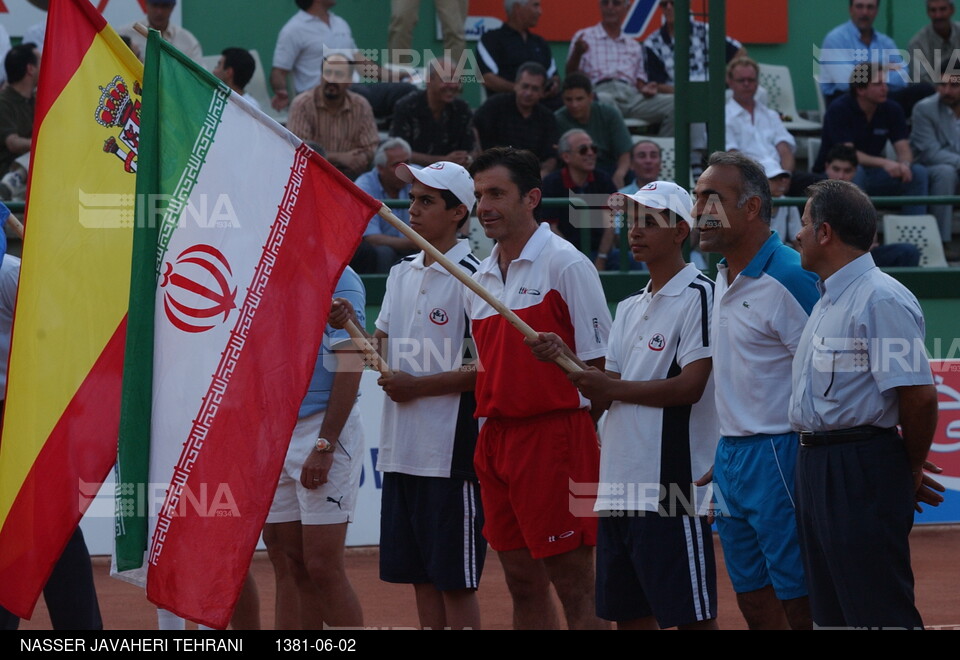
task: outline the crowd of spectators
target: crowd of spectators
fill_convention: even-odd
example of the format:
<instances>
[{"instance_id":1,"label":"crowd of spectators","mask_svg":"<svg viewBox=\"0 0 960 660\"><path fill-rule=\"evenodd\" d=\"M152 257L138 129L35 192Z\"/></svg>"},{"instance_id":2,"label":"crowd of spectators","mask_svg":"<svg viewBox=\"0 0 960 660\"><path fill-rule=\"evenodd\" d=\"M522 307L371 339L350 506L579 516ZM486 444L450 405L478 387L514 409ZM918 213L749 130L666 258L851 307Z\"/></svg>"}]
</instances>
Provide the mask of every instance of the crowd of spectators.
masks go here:
<instances>
[{"instance_id":1,"label":"crowd of spectators","mask_svg":"<svg viewBox=\"0 0 960 660\"><path fill-rule=\"evenodd\" d=\"M397 137L409 151L404 161L420 168L441 160L467 167L480 152L498 145L530 149L540 159L542 176L560 193L599 189L597 182L610 180L614 190L630 186L637 175L632 149L640 137L627 130L668 138L674 135L675 73L675 13L673 0L660 0L661 26L641 42L622 31L632 0L597 0L601 21L572 35L563 72L558 67L548 42L535 32L545 8L540 0L505 0L502 26L484 33L472 51L464 46L462 24L467 3L460 0L435 3L444 31L445 56L426 63L420 88L412 84L413 71L385 62L383 68L365 57L354 39L350 24L334 12L335 0L294 0L298 9L279 30L268 75L273 110L285 113L285 125L302 139L319 144L329 160L351 179L368 181L364 188L391 196L400 189L382 168L391 162L381 145L390 137L390 151L398 153ZM910 40L907 58L891 38L874 28L881 0L848 0L850 20L824 32L819 82L825 105L819 156L801 169L797 164L797 142L776 110L765 104L759 65L734 38L725 37L726 78L725 149L740 151L761 163L775 188L799 197L808 184L827 177L824 160L836 145L853 146L857 160L853 181L871 195L955 195L960 163L960 60L960 34L952 0L926 0L929 23ZM32 40L14 47L0 25L0 48L5 54L0 93L0 199L21 199L25 196L35 93L43 38L42 25L30 30ZM193 33L169 21L176 0L147 0L144 21L194 60L202 57L202 47ZM244 48L225 48L213 73L238 94L258 105L245 88L254 73L255 61ZM402 63L402 49L409 49L419 1L393 0L389 44ZM370 234L353 265L361 271L385 272L390 258L404 252L386 248L399 236ZM690 81L707 80L709 25L691 14L689 63ZM902 208L906 214L934 214L947 254L951 256L953 206L910 203ZM560 137L576 130L589 138L593 165L583 183L574 162L581 159ZM464 63L472 59L482 91L482 102L473 108L462 98ZM143 38L129 25L118 30L137 55L143 56ZM693 158L706 156L703 124L692 127ZM554 222L553 228L579 244L580 236L565 222ZM602 254L596 233L590 243L594 254ZM703 163L693 162L694 176Z\"/></svg>"}]
</instances>

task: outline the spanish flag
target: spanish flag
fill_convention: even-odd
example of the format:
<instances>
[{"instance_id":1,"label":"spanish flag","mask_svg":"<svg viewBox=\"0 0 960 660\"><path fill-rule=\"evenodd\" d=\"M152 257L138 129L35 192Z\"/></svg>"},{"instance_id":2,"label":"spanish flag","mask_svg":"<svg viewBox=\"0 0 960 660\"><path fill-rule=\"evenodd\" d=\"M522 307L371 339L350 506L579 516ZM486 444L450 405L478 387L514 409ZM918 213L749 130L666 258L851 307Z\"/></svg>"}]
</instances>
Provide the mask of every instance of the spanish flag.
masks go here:
<instances>
[{"instance_id":1,"label":"spanish flag","mask_svg":"<svg viewBox=\"0 0 960 660\"><path fill-rule=\"evenodd\" d=\"M15 614L29 619L51 569L116 458L125 331L130 278L139 127L142 65L88 0L51 0L35 114L25 236L0 449L0 603Z\"/></svg>"}]
</instances>

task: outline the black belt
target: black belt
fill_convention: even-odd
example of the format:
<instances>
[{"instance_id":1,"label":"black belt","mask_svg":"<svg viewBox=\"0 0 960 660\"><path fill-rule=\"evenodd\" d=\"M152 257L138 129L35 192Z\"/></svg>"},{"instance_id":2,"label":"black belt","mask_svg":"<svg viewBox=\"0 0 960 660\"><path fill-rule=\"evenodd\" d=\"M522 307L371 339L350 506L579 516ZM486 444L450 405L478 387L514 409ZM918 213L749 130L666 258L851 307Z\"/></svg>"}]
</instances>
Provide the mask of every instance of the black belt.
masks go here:
<instances>
[{"instance_id":1,"label":"black belt","mask_svg":"<svg viewBox=\"0 0 960 660\"><path fill-rule=\"evenodd\" d=\"M896 427L857 426L852 428L827 431L799 431L800 446L823 446L864 441L883 435L896 434Z\"/></svg>"},{"instance_id":2,"label":"black belt","mask_svg":"<svg viewBox=\"0 0 960 660\"><path fill-rule=\"evenodd\" d=\"M631 86L633 85L628 81L622 79L614 78L605 78L596 82L593 87L595 87L608 82L617 82Z\"/></svg>"}]
</instances>

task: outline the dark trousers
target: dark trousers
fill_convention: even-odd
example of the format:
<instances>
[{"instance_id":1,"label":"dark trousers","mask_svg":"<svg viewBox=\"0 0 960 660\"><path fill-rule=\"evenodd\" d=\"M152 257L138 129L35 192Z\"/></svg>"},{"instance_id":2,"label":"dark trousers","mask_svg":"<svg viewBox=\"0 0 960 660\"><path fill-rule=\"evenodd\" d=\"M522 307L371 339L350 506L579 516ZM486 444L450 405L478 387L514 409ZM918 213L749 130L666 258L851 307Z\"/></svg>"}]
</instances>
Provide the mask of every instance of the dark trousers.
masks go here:
<instances>
[{"instance_id":1,"label":"dark trousers","mask_svg":"<svg viewBox=\"0 0 960 660\"><path fill-rule=\"evenodd\" d=\"M807 579L812 618L816 627L896 628L922 628L922 620L914 604L914 584L908 538L913 523L914 501L913 481L902 439L893 432L860 442L799 448L796 488L799 537Z\"/></svg>"},{"instance_id":2,"label":"dark trousers","mask_svg":"<svg viewBox=\"0 0 960 660\"><path fill-rule=\"evenodd\" d=\"M54 630L102 630L103 626L93 579L91 560L81 531L78 526L55 566L43 590L44 597ZM0 606L0 630L16 630L19 625L19 618Z\"/></svg>"}]
</instances>

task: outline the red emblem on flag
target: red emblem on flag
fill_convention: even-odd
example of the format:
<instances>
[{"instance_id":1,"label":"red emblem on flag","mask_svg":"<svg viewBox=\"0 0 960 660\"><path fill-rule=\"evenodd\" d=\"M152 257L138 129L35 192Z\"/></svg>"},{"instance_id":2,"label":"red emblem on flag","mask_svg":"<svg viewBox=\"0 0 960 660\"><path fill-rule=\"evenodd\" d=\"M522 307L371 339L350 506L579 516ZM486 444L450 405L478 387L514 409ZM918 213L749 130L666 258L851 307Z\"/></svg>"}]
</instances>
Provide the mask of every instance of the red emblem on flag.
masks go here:
<instances>
[{"instance_id":1,"label":"red emblem on flag","mask_svg":"<svg viewBox=\"0 0 960 660\"><path fill-rule=\"evenodd\" d=\"M110 136L105 142L103 148L104 152L116 155L123 163L124 170L129 173L135 173L137 168L137 157L139 145L141 100L132 97L126 83L122 77L118 75L105 87L100 87L101 93L100 101L95 113L95 119L102 126L109 129L119 129L119 133ZM137 98L143 94L139 81L133 81L133 93Z\"/></svg>"},{"instance_id":2,"label":"red emblem on flag","mask_svg":"<svg viewBox=\"0 0 960 660\"><path fill-rule=\"evenodd\" d=\"M210 245L198 244L183 251L174 263L166 262L160 286L164 291L164 307L167 318L177 328L185 332L197 333L206 331L227 320L230 311L237 307L235 302L237 287L230 290L232 271L226 258L220 251ZM214 321L222 313L222 319Z\"/></svg>"}]
</instances>

